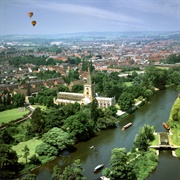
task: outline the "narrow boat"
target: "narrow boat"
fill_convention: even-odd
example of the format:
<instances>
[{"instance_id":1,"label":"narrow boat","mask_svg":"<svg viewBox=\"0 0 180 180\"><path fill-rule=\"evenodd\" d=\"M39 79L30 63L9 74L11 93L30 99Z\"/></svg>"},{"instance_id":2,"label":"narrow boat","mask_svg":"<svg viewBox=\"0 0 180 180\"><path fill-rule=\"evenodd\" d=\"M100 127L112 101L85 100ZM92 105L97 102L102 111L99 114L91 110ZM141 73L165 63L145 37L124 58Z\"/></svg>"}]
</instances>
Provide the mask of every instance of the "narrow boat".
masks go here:
<instances>
[{"instance_id":1,"label":"narrow boat","mask_svg":"<svg viewBox=\"0 0 180 180\"><path fill-rule=\"evenodd\" d=\"M100 179L103 180L110 180L110 178L108 178L105 176L101 176Z\"/></svg>"},{"instance_id":2,"label":"narrow boat","mask_svg":"<svg viewBox=\"0 0 180 180\"><path fill-rule=\"evenodd\" d=\"M122 127L122 130L124 130L131 126L132 124L133 123L129 123L125 125Z\"/></svg>"},{"instance_id":3,"label":"narrow boat","mask_svg":"<svg viewBox=\"0 0 180 180\"><path fill-rule=\"evenodd\" d=\"M93 147L95 146L92 146L88 148L92 149L95 148Z\"/></svg>"},{"instance_id":4,"label":"narrow boat","mask_svg":"<svg viewBox=\"0 0 180 180\"><path fill-rule=\"evenodd\" d=\"M164 127L168 130L170 130L170 127L166 124L168 123L163 122L165 123L162 123Z\"/></svg>"},{"instance_id":5,"label":"narrow boat","mask_svg":"<svg viewBox=\"0 0 180 180\"><path fill-rule=\"evenodd\" d=\"M94 173L95 173L101 170L104 166L104 164L101 164L97 166L94 168Z\"/></svg>"}]
</instances>

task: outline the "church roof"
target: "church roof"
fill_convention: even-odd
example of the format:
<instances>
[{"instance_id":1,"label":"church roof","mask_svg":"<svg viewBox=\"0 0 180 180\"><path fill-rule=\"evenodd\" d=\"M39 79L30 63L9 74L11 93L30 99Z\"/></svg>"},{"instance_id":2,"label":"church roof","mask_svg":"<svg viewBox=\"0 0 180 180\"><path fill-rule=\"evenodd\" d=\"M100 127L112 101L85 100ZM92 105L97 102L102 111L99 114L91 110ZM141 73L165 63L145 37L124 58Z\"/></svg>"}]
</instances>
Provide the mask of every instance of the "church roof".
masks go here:
<instances>
[{"instance_id":1,"label":"church roof","mask_svg":"<svg viewBox=\"0 0 180 180\"><path fill-rule=\"evenodd\" d=\"M66 100L64 99L68 100L77 101L81 101L83 97L83 94L79 93L75 93L65 92L59 92L57 96L59 96L57 98L62 100L62 99Z\"/></svg>"}]
</instances>

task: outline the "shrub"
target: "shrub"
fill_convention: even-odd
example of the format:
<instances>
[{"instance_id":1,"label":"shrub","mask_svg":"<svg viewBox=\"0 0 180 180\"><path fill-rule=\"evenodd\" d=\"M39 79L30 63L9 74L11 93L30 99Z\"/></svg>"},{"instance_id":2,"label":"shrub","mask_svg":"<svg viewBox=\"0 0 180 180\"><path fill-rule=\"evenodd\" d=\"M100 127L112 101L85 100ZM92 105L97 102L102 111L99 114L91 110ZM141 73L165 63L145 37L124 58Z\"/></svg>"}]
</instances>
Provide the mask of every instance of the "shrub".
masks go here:
<instances>
[{"instance_id":1,"label":"shrub","mask_svg":"<svg viewBox=\"0 0 180 180\"><path fill-rule=\"evenodd\" d=\"M38 157L34 154L34 155L29 158L30 162L30 164L39 165L41 165L41 162Z\"/></svg>"},{"instance_id":2,"label":"shrub","mask_svg":"<svg viewBox=\"0 0 180 180\"><path fill-rule=\"evenodd\" d=\"M37 146L35 151L38 155L43 156L43 155L48 156L57 156L58 155L58 151L55 147L50 145L46 143L43 143Z\"/></svg>"}]
</instances>

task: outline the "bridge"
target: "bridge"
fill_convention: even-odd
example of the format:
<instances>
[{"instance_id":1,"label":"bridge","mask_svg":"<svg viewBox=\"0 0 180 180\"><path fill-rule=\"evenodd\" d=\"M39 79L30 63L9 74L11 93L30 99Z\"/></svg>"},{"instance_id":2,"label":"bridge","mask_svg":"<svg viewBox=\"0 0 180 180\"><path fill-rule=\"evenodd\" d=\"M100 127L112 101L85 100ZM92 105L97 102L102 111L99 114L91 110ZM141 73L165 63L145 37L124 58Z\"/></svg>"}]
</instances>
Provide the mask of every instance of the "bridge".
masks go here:
<instances>
[{"instance_id":1,"label":"bridge","mask_svg":"<svg viewBox=\"0 0 180 180\"><path fill-rule=\"evenodd\" d=\"M179 146L163 145L158 145L156 146L149 146L152 148L159 150L175 150L179 148L180 148Z\"/></svg>"},{"instance_id":2,"label":"bridge","mask_svg":"<svg viewBox=\"0 0 180 180\"><path fill-rule=\"evenodd\" d=\"M180 148L179 146L174 146L169 144L169 133L165 132L160 132L156 133L159 134L159 144L154 146L149 146L152 148L159 150L174 150Z\"/></svg>"}]
</instances>

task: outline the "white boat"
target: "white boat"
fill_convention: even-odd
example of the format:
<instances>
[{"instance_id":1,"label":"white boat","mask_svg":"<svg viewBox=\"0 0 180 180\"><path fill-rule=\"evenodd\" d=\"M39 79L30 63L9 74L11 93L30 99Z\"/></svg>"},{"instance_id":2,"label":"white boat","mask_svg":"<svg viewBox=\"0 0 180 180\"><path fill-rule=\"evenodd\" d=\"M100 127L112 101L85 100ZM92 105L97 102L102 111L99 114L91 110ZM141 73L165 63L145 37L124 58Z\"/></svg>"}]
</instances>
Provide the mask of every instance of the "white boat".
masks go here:
<instances>
[{"instance_id":1,"label":"white boat","mask_svg":"<svg viewBox=\"0 0 180 180\"><path fill-rule=\"evenodd\" d=\"M101 176L100 179L103 180L110 180L110 178L108 178L105 176Z\"/></svg>"},{"instance_id":2,"label":"white boat","mask_svg":"<svg viewBox=\"0 0 180 180\"><path fill-rule=\"evenodd\" d=\"M94 147L95 146L91 146L90 149L93 149Z\"/></svg>"},{"instance_id":3,"label":"white boat","mask_svg":"<svg viewBox=\"0 0 180 180\"><path fill-rule=\"evenodd\" d=\"M97 166L94 168L94 173L100 171L104 166L104 164L101 164Z\"/></svg>"}]
</instances>

